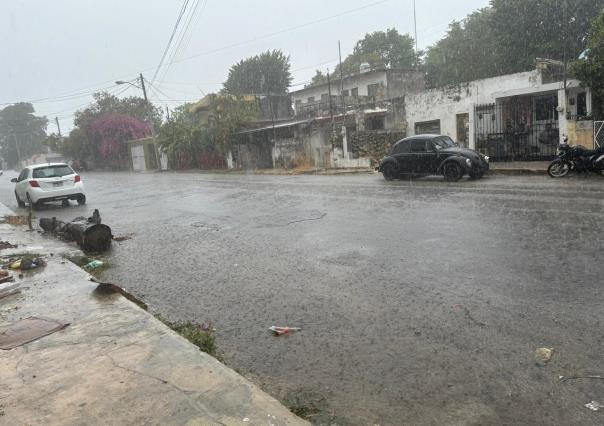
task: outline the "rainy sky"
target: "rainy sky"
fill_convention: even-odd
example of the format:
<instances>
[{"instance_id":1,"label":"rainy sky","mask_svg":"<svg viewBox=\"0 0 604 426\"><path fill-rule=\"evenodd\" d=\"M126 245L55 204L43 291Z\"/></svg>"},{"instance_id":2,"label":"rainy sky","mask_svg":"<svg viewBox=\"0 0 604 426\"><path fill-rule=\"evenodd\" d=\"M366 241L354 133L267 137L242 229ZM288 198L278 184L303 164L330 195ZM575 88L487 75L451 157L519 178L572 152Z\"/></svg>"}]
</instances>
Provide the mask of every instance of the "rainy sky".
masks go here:
<instances>
[{"instance_id":1,"label":"rainy sky","mask_svg":"<svg viewBox=\"0 0 604 426\"><path fill-rule=\"evenodd\" d=\"M34 104L37 113L52 118L58 116L64 133L72 127L73 112L89 103L93 91L105 88L110 92L121 96L141 94L137 89L114 85L113 81L134 79L140 71L149 81L153 77L183 4L183 0L52 0L3 0L0 4L0 55L2 62L0 69L0 103L37 100ZM314 0L297 1L285 0L190 0L189 11L197 3L194 16L183 15L180 29L189 28L185 34L178 33L173 45L180 48L168 56L167 65L161 69L149 94L153 102L173 107L220 89L231 65L241 59L268 49L278 48L290 55L295 86L291 90L299 88L312 77L315 69L333 69L338 60L338 40L341 41L343 58L352 51L355 42L368 32L395 27L402 33L413 33L413 0L340 0L336 1ZM487 5L489 0L417 0L417 24L420 49L430 45L443 36L451 20L460 19L472 11ZM55 124L49 124L48 133L57 131Z\"/></svg>"}]
</instances>

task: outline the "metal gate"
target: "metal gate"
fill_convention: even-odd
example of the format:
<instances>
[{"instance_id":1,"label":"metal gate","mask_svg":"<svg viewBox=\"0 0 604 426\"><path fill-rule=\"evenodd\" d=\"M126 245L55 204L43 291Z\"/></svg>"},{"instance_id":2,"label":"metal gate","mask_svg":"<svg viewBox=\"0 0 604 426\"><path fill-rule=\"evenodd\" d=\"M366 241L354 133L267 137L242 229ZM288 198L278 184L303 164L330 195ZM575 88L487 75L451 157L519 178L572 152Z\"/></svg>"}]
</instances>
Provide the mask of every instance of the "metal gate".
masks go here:
<instances>
[{"instance_id":1,"label":"metal gate","mask_svg":"<svg viewBox=\"0 0 604 426\"><path fill-rule=\"evenodd\" d=\"M604 121L594 121L594 147L597 148L603 148L604 146Z\"/></svg>"},{"instance_id":2,"label":"metal gate","mask_svg":"<svg viewBox=\"0 0 604 426\"><path fill-rule=\"evenodd\" d=\"M536 101L531 97L518 97L504 103L477 105L475 109L475 137L477 149L490 157L495 161L542 161L554 158L560 140L559 135L558 114L555 109L556 103L547 99Z\"/></svg>"}]
</instances>

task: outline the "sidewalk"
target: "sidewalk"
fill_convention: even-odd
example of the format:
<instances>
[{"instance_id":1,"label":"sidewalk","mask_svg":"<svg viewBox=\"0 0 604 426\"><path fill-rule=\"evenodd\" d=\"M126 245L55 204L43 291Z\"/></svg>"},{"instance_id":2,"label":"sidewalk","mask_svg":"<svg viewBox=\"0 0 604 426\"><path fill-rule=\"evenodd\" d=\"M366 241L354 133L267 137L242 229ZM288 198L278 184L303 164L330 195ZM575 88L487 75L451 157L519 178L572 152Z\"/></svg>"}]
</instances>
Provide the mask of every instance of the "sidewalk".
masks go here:
<instances>
[{"instance_id":1,"label":"sidewalk","mask_svg":"<svg viewBox=\"0 0 604 426\"><path fill-rule=\"evenodd\" d=\"M490 172L494 174L506 174L510 175L519 174L546 174L550 162L536 161L514 161L512 162L492 162L490 165Z\"/></svg>"},{"instance_id":2,"label":"sidewalk","mask_svg":"<svg viewBox=\"0 0 604 426\"><path fill-rule=\"evenodd\" d=\"M296 417L285 407L244 378L188 342L151 315L117 293L101 291L90 281L87 273L61 257L62 253L77 251L72 246L26 231L26 226L0 225L1 239L20 246L16 248L1 250L1 256L17 253L34 252L44 256L48 265L41 269L23 273L23 278L18 278L19 270L13 274L22 292L0 299L0 327L33 316L55 319L70 324L64 329L13 349L0 351L0 424L21 425L39 424L54 425L98 424L261 425L303 425L308 423ZM0 204L0 217L12 213Z\"/></svg>"}]
</instances>

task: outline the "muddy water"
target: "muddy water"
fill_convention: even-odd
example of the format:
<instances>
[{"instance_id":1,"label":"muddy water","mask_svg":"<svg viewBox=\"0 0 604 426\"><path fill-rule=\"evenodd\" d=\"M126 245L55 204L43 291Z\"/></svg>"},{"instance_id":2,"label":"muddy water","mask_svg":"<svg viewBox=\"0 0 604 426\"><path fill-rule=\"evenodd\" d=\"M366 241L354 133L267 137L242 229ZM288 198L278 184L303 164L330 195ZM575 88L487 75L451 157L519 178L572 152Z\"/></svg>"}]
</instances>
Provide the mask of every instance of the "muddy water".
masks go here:
<instances>
[{"instance_id":1,"label":"muddy water","mask_svg":"<svg viewBox=\"0 0 604 426\"><path fill-rule=\"evenodd\" d=\"M590 330L604 319L600 306L602 267L598 239L604 228L600 213L603 191L600 180L551 181L540 177L500 177L448 185L437 179L387 183L374 176L298 177L177 174L130 175L117 173L84 175L90 205L68 209L50 208L38 214L68 219L99 208L105 223L112 225L115 235L134 233L133 239L114 244L106 277L123 285L150 305L152 310L174 320L211 321L218 330L217 341L227 363L277 397L295 404L318 423L364 424L595 424L596 414L581 407L604 390L598 381L560 388L556 374L600 368L601 342L595 342ZM540 346L555 347L565 359L541 369L533 364L532 351ZM266 330L272 325L301 327L303 332L276 338ZM581 205L580 211L559 201L561 196ZM2 187L2 196L8 199L11 189ZM562 262L566 274L557 273Z\"/></svg>"}]
</instances>

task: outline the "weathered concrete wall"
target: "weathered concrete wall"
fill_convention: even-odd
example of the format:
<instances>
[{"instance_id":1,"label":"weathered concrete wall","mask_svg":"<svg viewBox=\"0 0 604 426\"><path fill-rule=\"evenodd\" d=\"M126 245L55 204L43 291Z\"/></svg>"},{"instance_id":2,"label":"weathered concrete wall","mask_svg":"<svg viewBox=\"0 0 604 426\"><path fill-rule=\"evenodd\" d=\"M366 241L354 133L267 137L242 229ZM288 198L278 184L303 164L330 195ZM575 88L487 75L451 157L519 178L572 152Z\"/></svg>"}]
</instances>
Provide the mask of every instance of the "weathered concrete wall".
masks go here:
<instances>
[{"instance_id":1,"label":"weathered concrete wall","mask_svg":"<svg viewBox=\"0 0 604 426\"><path fill-rule=\"evenodd\" d=\"M571 121L569 120L567 125L568 137L568 141L570 145L580 145L585 147L589 149L593 149L594 145L594 132L593 121L589 120L581 121Z\"/></svg>"},{"instance_id":2,"label":"weathered concrete wall","mask_svg":"<svg viewBox=\"0 0 604 426\"><path fill-rule=\"evenodd\" d=\"M368 158L375 162L381 160L389 151L393 143L405 137L405 132L374 131L358 131L352 133L349 137L349 145L353 158Z\"/></svg>"},{"instance_id":3,"label":"weathered concrete wall","mask_svg":"<svg viewBox=\"0 0 604 426\"><path fill-rule=\"evenodd\" d=\"M433 89L407 95L405 99L405 109L407 121L407 134L414 135L415 123L436 120L440 120L441 133L456 139L457 135L457 126L456 115L466 113L470 115L471 124L473 120L473 105L478 104L494 103L499 94L511 90L530 87L537 88L541 83L538 71L531 71L475 81L446 87Z\"/></svg>"}]
</instances>

